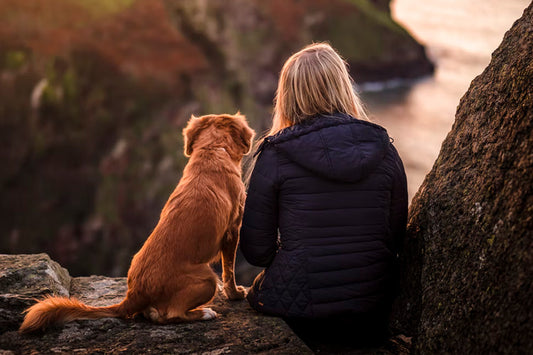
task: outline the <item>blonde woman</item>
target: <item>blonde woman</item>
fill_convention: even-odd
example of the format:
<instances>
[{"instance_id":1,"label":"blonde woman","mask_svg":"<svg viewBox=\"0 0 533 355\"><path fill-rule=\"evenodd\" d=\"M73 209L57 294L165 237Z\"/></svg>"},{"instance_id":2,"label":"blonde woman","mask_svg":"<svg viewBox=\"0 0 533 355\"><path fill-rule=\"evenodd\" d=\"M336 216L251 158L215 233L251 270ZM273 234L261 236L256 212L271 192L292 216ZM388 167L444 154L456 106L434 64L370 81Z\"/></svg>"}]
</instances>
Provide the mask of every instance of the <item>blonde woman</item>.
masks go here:
<instances>
[{"instance_id":1,"label":"blonde woman","mask_svg":"<svg viewBox=\"0 0 533 355\"><path fill-rule=\"evenodd\" d=\"M384 335L394 292L396 257L406 228L407 202L406 178L402 162L385 129L368 121L344 62L337 52L327 43L311 44L290 57L283 66L278 86L271 130L256 152L257 158L250 180L241 233L241 250L251 264L266 268L254 281L247 298L253 308L260 312L283 317L309 343L324 341L324 337L356 339L358 334L365 339L381 339Z\"/></svg>"}]
</instances>

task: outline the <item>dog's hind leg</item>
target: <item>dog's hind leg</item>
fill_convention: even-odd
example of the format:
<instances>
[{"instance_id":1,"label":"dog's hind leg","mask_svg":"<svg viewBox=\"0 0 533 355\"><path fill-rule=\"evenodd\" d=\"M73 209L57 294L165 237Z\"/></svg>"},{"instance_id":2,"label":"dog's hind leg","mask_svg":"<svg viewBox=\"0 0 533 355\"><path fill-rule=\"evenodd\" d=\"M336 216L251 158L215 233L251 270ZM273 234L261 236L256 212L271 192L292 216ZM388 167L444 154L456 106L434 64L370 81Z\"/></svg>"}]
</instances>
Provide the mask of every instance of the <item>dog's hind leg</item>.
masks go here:
<instances>
[{"instance_id":1,"label":"dog's hind leg","mask_svg":"<svg viewBox=\"0 0 533 355\"><path fill-rule=\"evenodd\" d=\"M216 317L216 312L209 308L201 306L210 302L213 298L215 294L217 286L215 275L209 267L205 265L206 270L202 270L202 276L198 279L196 277L188 282L187 288L183 288L173 296L171 302L168 306L166 315L168 323L176 322L200 320L208 320Z\"/></svg>"}]
</instances>

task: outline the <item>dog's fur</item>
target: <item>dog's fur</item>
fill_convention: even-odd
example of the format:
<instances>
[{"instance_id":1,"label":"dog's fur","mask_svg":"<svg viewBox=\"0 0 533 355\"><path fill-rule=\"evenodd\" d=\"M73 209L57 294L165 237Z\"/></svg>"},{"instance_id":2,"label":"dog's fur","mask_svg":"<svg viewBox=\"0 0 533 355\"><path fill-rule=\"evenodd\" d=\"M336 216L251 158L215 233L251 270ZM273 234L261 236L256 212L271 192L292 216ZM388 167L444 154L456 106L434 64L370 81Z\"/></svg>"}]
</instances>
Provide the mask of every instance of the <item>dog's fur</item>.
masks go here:
<instances>
[{"instance_id":1,"label":"dog's fur","mask_svg":"<svg viewBox=\"0 0 533 355\"><path fill-rule=\"evenodd\" d=\"M51 325L79 319L93 319L107 317L129 318L140 312L156 323L166 323L215 318L216 314L212 309L200 307L213 300L217 287L217 277L208 264L221 256L223 272L222 277L224 292L229 299L241 299L245 297L245 288L235 285L234 272L235 251L237 247L245 197L245 192L241 177L241 160L250 150L254 133L247 124L244 115L208 115L197 118L192 116L183 132L185 139L185 154L191 157L183 172L183 176L162 210L159 222L141 249L133 258L128 274L128 290L125 298L121 303L106 307L90 307L76 300L62 297L47 297L29 308L19 331L24 333L44 329Z\"/></svg>"}]
</instances>

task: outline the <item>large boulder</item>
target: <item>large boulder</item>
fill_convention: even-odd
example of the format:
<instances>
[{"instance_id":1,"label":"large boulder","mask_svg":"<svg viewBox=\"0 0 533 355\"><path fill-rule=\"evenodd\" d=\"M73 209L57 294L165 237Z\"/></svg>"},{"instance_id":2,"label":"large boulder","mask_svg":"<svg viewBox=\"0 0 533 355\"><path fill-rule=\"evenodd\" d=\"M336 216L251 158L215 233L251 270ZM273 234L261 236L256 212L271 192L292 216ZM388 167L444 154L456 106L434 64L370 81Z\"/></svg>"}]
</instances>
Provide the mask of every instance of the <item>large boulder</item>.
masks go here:
<instances>
[{"instance_id":1,"label":"large boulder","mask_svg":"<svg viewBox=\"0 0 533 355\"><path fill-rule=\"evenodd\" d=\"M67 272L45 254L36 255L0 255L0 353L15 353L19 354L40 353L58 353L62 354L79 353L207 353L215 354L230 353L287 353L306 354L311 352L280 318L270 317L259 314L251 309L246 301L230 302L217 296L211 306L220 315L213 321L166 325L158 325L151 323L140 317L130 321L110 318L77 321L34 335L21 335L16 331L22 320L21 311L34 303L33 299L50 293L78 298L89 305L102 306L118 303L125 295L127 287L125 278L111 278L99 276L70 278Z\"/></svg>"},{"instance_id":2,"label":"large boulder","mask_svg":"<svg viewBox=\"0 0 533 355\"><path fill-rule=\"evenodd\" d=\"M505 36L501 45L493 54L491 62L484 72L473 81L468 91L461 100L453 127L443 143L439 157L412 202L403 259L402 295L396 307L394 325L415 336L415 351L422 353L530 353L533 348L533 294L531 287L533 276L533 90L533 5L530 5Z\"/></svg>"}]
</instances>

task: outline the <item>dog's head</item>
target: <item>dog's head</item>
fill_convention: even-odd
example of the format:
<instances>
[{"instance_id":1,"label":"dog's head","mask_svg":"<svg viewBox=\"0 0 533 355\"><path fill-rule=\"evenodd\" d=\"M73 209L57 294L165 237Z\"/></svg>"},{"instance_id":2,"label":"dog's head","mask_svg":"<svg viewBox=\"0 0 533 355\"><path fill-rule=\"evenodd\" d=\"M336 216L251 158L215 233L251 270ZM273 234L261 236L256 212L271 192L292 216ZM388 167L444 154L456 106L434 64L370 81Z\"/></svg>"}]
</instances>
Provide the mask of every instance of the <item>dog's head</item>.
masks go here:
<instances>
[{"instance_id":1,"label":"dog's head","mask_svg":"<svg viewBox=\"0 0 533 355\"><path fill-rule=\"evenodd\" d=\"M249 126L244 115L238 113L234 115L225 114L217 115L207 115L199 117L192 116L183 131L185 142L185 155L190 156L194 150L204 147L222 147L227 150L230 155L240 158L244 155L250 152L253 137L255 133Z\"/></svg>"}]
</instances>

